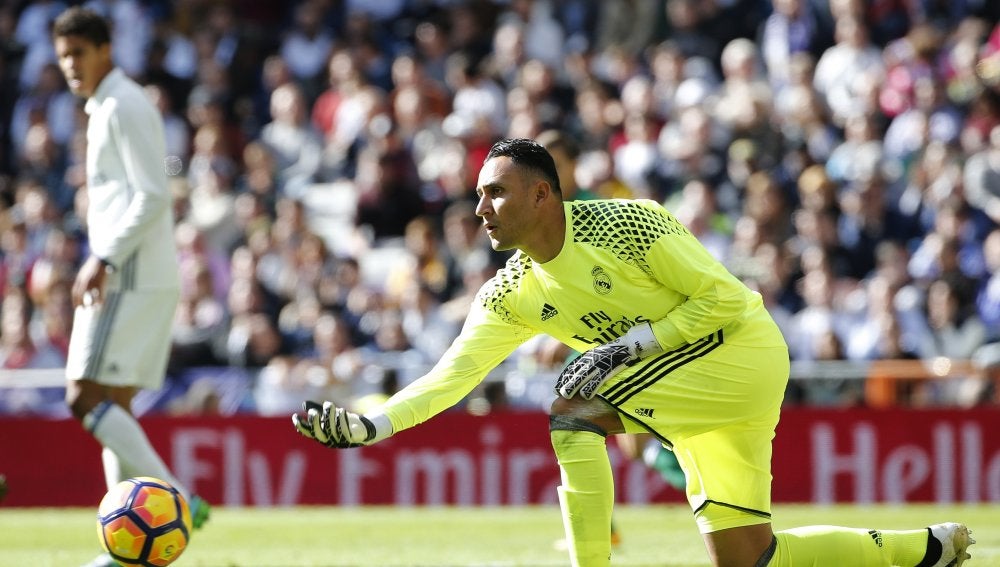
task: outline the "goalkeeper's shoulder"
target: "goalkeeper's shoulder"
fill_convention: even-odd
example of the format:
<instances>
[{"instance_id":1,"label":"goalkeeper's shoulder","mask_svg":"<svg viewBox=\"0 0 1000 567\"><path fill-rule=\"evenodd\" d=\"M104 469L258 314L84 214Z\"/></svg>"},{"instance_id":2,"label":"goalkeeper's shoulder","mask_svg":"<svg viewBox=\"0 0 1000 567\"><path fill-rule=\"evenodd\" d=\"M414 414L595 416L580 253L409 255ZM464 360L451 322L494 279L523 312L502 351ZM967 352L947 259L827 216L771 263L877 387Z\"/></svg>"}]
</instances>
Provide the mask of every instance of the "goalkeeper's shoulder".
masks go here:
<instances>
[{"instance_id":1,"label":"goalkeeper's shoulder","mask_svg":"<svg viewBox=\"0 0 1000 567\"><path fill-rule=\"evenodd\" d=\"M489 311L494 312L504 320L516 319L515 315L510 312L510 300L519 293L526 279L533 270L533 262L530 257L518 251L488 280L480 287L475 297L474 304Z\"/></svg>"}]
</instances>

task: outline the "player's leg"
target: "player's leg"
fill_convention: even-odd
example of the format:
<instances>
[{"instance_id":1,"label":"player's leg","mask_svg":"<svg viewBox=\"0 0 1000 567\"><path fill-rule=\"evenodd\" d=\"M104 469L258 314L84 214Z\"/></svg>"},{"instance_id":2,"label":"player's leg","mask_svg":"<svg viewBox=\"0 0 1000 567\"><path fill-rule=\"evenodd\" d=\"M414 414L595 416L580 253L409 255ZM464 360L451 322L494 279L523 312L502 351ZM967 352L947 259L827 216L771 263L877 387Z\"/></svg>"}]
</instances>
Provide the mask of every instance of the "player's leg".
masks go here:
<instances>
[{"instance_id":1,"label":"player's leg","mask_svg":"<svg viewBox=\"0 0 1000 567\"><path fill-rule=\"evenodd\" d=\"M771 524L770 507L770 442L774 419L760 418L745 423L726 426L689 437L678 439L672 448L687 476L686 494L713 565L721 567L756 567L756 558L764 556L774 540Z\"/></svg>"},{"instance_id":2,"label":"player's leg","mask_svg":"<svg viewBox=\"0 0 1000 567\"><path fill-rule=\"evenodd\" d=\"M590 566L610 565L611 541L611 518L614 500L613 476L606 446L606 435L624 431L621 422L614 410L599 400L569 399L558 398L552 405L550 419L551 440L561 471L561 485L558 492L572 565Z\"/></svg>"},{"instance_id":3,"label":"player's leg","mask_svg":"<svg viewBox=\"0 0 1000 567\"><path fill-rule=\"evenodd\" d=\"M176 486L191 506L193 524L198 528L207 519L208 507L204 501L191 493L171 472L149 441L141 426L131 413L131 401L140 388L157 389L162 386L169 349L169 335L178 295L174 291L130 292L111 291L107 295L105 303L97 307L77 307L70 342L66 373L67 378L66 401L73 414L104 448L102 457L105 467L106 482L115 483L129 476L146 475L160 478Z\"/></svg>"},{"instance_id":4,"label":"player's leg","mask_svg":"<svg viewBox=\"0 0 1000 567\"><path fill-rule=\"evenodd\" d=\"M688 477L687 495L713 565L720 567L790 567L804 565L815 567L850 565L860 567L916 566L926 554L928 538L926 530L882 532L833 526L814 526L773 533L770 518L770 428L766 416L683 439L675 443L674 449Z\"/></svg>"},{"instance_id":5,"label":"player's leg","mask_svg":"<svg viewBox=\"0 0 1000 567\"><path fill-rule=\"evenodd\" d=\"M125 474L132 476L139 474L159 478L177 487L190 503L191 495L174 476L149 441L142 427L129 411L136 389L128 386L119 387L102 385L90 380L68 380L66 393L68 404L73 414L104 448L112 453L114 457L103 455L106 479L110 487L126 478Z\"/></svg>"},{"instance_id":6,"label":"player's leg","mask_svg":"<svg viewBox=\"0 0 1000 567\"><path fill-rule=\"evenodd\" d=\"M731 416L729 421L708 429L696 426L670 433L675 452L688 480L686 491L713 564L720 567L789 567L807 565L814 567L850 565L860 567L918 566L923 567L946 565L953 559L964 558L969 541L967 531L955 524L917 530L873 530L820 525L792 529L773 534L770 518L772 440L780 413L780 389L766 388L766 378L758 374L756 385L747 375L743 381L737 368L770 368L779 376L783 370L783 363L767 363L777 357L763 349L730 348L722 360L707 359L686 369L703 381L710 382L713 374L726 375L732 388L726 402L712 402L725 407L723 415ZM682 416L681 407L664 398L669 415ZM676 390L691 387L684 371L677 378ZM702 418L711 408L701 405ZM744 390L738 387L742 382L750 386ZM648 398L637 403L649 404Z\"/></svg>"},{"instance_id":7,"label":"player's leg","mask_svg":"<svg viewBox=\"0 0 1000 567\"><path fill-rule=\"evenodd\" d=\"M966 549L976 541L970 537L970 532L963 524L947 523L915 530L882 530L819 525L794 528L776 533L775 544L772 555L761 557L769 561L758 563L770 567L790 567L799 565L834 566L841 565L848 559L851 565L879 567L899 566L906 567L960 567L970 556Z\"/></svg>"}]
</instances>

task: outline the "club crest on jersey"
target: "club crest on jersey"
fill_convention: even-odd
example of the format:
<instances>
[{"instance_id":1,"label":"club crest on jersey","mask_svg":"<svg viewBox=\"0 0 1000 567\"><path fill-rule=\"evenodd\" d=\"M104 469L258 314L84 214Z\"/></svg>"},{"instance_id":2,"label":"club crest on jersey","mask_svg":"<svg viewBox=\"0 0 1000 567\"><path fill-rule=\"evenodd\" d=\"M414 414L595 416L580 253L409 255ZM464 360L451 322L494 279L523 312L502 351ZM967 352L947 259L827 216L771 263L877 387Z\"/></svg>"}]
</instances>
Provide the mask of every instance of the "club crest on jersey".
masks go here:
<instances>
[{"instance_id":1,"label":"club crest on jersey","mask_svg":"<svg viewBox=\"0 0 1000 567\"><path fill-rule=\"evenodd\" d=\"M610 276L600 266L596 266L591 270L591 274L593 277L593 285L594 289L598 294L605 295L611 292L612 288L612 282Z\"/></svg>"}]
</instances>

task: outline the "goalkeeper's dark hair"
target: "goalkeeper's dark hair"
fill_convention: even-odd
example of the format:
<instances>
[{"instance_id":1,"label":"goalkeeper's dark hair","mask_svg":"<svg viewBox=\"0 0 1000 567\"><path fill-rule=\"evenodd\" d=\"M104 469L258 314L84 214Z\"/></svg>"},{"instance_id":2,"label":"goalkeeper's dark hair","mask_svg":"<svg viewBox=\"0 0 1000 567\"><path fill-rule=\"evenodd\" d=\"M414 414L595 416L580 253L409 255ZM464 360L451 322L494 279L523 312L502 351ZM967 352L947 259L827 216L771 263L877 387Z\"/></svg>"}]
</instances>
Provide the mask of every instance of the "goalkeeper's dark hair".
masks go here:
<instances>
[{"instance_id":1,"label":"goalkeeper's dark hair","mask_svg":"<svg viewBox=\"0 0 1000 567\"><path fill-rule=\"evenodd\" d=\"M111 43L111 30L107 20L95 11L78 6L74 6L61 13L54 22L51 29L52 38L72 36L78 36L97 46Z\"/></svg>"},{"instance_id":2,"label":"goalkeeper's dark hair","mask_svg":"<svg viewBox=\"0 0 1000 567\"><path fill-rule=\"evenodd\" d=\"M534 140L521 138L503 139L495 143L490 149L485 159L487 160L497 157L508 157L516 166L529 169L543 177L557 194L562 194L557 172L553 158L545 148Z\"/></svg>"}]
</instances>

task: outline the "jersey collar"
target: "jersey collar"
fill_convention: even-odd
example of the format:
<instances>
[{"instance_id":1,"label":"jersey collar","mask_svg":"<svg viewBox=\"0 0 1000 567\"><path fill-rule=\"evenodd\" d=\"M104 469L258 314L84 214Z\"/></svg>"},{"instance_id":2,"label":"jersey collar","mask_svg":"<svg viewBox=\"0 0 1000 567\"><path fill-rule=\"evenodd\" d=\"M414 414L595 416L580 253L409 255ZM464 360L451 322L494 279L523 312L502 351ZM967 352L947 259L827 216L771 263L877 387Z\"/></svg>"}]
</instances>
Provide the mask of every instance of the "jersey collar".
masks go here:
<instances>
[{"instance_id":1,"label":"jersey collar","mask_svg":"<svg viewBox=\"0 0 1000 567\"><path fill-rule=\"evenodd\" d=\"M120 83L125 77L124 73L120 68L115 67L102 79L94 93L87 101L84 108L88 115L92 114L108 96L116 84Z\"/></svg>"}]
</instances>

